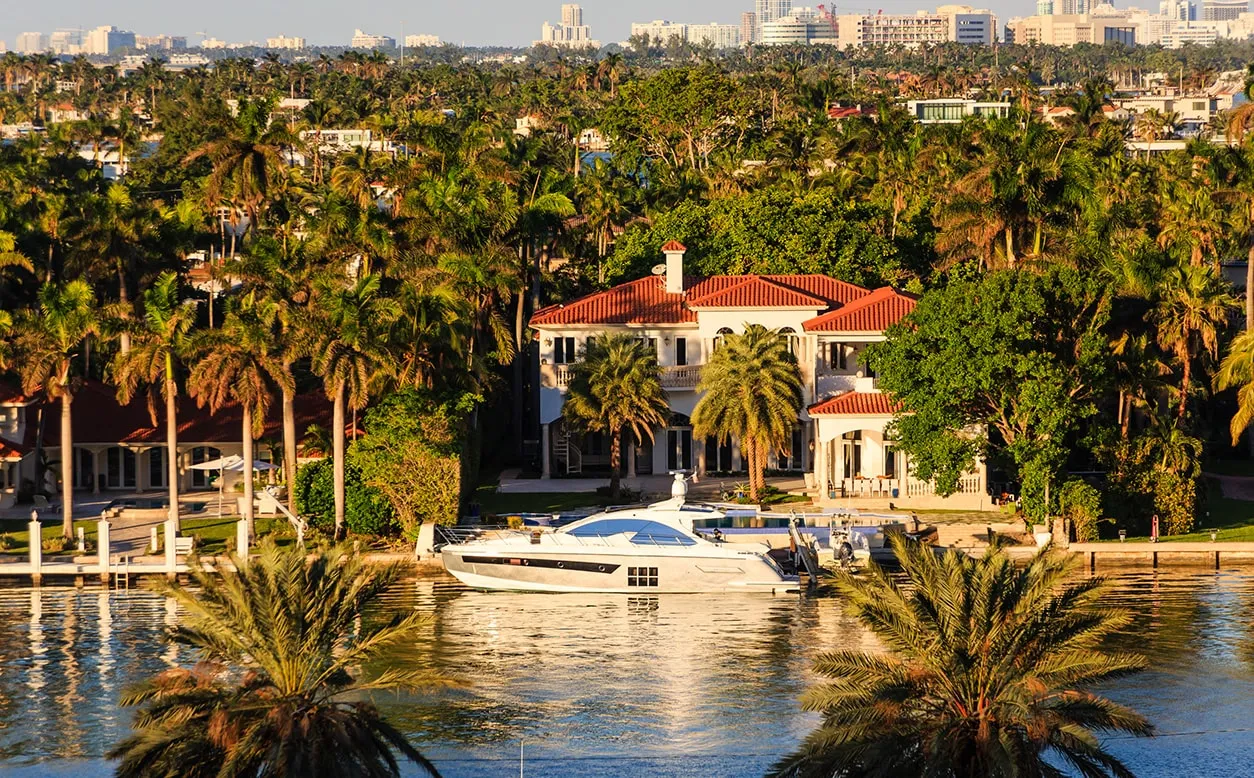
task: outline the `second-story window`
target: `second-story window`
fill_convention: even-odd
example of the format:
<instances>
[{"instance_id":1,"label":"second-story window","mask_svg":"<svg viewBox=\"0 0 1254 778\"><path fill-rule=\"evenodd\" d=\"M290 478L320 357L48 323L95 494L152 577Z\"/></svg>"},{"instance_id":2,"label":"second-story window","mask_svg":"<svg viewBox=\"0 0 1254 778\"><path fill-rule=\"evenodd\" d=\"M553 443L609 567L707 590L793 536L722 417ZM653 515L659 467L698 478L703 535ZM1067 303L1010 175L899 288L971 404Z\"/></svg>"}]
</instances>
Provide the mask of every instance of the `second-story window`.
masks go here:
<instances>
[{"instance_id":1,"label":"second-story window","mask_svg":"<svg viewBox=\"0 0 1254 778\"><path fill-rule=\"evenodd\" d=\"M675 364L679 366L683 366L688 364L687 357L686 338L679 337L675 339Z\"/></svg>"},{"instance_id":2,"label":"second-story window","mask_svg":"<svg viewBox=\"0 0 1254 778\"><path fill-rule=\"evenodd\" d=\"M569 364L575 362L577 357L575 346L575 339L572 337L558 337L554 339L554 364Z\"/></svg>"}]
</instances>

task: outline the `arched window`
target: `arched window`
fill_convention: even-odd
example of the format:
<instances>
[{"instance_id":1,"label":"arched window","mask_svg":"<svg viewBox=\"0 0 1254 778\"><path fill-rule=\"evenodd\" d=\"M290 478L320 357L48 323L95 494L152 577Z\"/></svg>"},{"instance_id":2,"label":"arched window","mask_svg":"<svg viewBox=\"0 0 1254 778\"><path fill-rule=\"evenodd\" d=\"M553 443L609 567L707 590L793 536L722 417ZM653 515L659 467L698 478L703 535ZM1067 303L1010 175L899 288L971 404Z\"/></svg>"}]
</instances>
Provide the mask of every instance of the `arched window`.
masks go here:
<instances>
[{"instance_id":1,"label":"arched window","mask_svg":"<svg viewBox=\"0 0 1254 778\"><path fill-rule=\"evenodd\" d=\"M733 330L726 327L718 329L716 336L713 341L713 349L717 350L721 345L725 336L733 334Z\"/></svg>"},{"instance_id":2,"label":"arched window","mask_svg":"<svg viewBox=\"0 0 1254 778\"><path fill-rule=\"evenodd\" d=\"M786 345L790 354L797 358L799 352L800 342L799 337L793 328L789 327L783 327L778 330L778 334L785 339Z\"/></svg>"}]
</instances>

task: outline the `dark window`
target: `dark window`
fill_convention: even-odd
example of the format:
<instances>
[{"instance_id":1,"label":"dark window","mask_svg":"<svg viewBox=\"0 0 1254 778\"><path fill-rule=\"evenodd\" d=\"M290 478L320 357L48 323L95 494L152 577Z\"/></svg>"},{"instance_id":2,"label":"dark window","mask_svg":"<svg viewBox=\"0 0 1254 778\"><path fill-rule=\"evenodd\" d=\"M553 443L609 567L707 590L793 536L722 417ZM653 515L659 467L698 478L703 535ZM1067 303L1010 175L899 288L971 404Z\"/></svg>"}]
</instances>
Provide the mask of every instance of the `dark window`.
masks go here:
<instances>
[{"instance_id":1,"label":"dark window","mask_svg":"<svg viewBox=\"0 0 1254 778\"><path fill-rule=\"evenodd\" d=\"M897 474L897 454L895 449L888 445L885 449L884 475L889 478L895 478Z\"/></svg>"},{"instance_id":2,"label":"dark window","mask_svg":"<svg viewBox=\"0 0 1254 778\"><path fill-rule=\"evenodd\" d=\"M681 366L687 365L686 342L686 338L676 338L675 345L676 350L675 355L675 364Z\"/></svg>"},{"instance_id":3,"label":"dark window","mask_svg":"<svg viewBox=\"0 0 1254 778\"><path fill-rule=\"evenodd\" d=\"M843 370L847 369L847 352L845 344L841 343L829 343L829 358L828 360L829 368L835 370Z\"/></svg>"},{"instance_id":4,"label":"dark window","mask_svg":"<svg viewBox=\"0 0 1254 778\"><path fill-rule=\"evenodd\" d=\"M654 587L658 586L658 568L654 567L628 567L628 586L635 587Z\"/></svg>"},{"instance_id":5,"label":"dark window","mask_svg":"<svg viewBox=\"0 0 1254 778\"><path fill-rule=\"evenodd\" d=\"M587 337L585 345L585 356L588 352L592 351L595 345L596 339L595 337Z\"/></svg>"},{"instance_id":6,"label":"dark window","mask_svg":"<svg viewBox=\"0 0 1254 778\"><path fill-rule=\"evenodd\" d=\"M555 352L554 353L554 364L567 364L575 362L577 356L575 346L575 339L572 337L560 337L554 339Z\"/></svg>"},{"instance_id":7,"label":"dark window","mask_svg":"<svg viewBox=\"0 0 1254 778\"><path fill-rule=\"evenodd\" d=\"M136 467L135 452L129 449L111 448L107 452L106 462L107 468L107 483L112 488L134 488L136 484Z\"/></svg>"},{"instance_id":8,"label":"dark window","mask_svg":"<svg viewBox=\"0 0 1254 778\"><path fill-rule=\"evenodd\" d=\"M165 476L164 449L154 448L149 451L148 457L149 473L149 486L154 488L167 486Z\"/></svg>"}]
</instances>

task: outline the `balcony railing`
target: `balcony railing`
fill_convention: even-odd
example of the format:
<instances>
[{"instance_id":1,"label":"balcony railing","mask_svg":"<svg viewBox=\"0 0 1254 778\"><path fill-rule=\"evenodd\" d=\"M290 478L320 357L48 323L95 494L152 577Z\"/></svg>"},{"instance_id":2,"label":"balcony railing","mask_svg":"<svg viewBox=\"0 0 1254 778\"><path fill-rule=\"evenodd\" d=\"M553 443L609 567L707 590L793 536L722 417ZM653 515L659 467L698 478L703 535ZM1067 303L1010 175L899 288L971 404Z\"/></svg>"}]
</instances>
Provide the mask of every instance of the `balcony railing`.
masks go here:
<instances>
[{"instance_id":1,"label":"balcony railing","mask_svg":"<svg viewBox=\"0 0 1254 778\"><path fill-rule=\"evenodd\" d=\"M660 368L660 380L663 388L672 389L690 389L695 387L699 381L701 365L688 365L686 366L668 366ZM561 389L567 388L570 381L572 365L551 365L553 380L553 385Z\"/></svg>"}]
</instances>

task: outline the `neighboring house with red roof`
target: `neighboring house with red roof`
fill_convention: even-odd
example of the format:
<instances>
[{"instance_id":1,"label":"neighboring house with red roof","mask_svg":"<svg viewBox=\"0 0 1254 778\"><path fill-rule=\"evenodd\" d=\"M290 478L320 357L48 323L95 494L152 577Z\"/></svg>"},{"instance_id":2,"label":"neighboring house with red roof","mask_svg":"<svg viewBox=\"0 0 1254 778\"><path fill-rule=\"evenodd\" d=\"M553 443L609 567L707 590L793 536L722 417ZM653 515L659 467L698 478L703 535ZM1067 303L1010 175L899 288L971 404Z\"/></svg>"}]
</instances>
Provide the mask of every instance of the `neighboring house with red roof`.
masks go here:
<instances>
[{"instance_id":1,"label":"neighboring house with red roof","mask_svg":"<svg viewBox=\"0 0 1254 778\"><path fill-rule=\"evenodd\" d=\"M887 287L871 290L818 274L693 277L683 275L685 247L673 240L661 247L666 262L655 269L655 274L536 311L530 322L539 344L542 478L608 470L608 438L597 434L577 435L567 429L561 415L571 364L582 360L589 340L615 333L628 333L645 340L656 352L672 412L670 425L654 431L654 443L625 442L623 469L627 476L687 469L702 475L745 470L736 441L694 440L690 420L699 396L696 390L701 368L725 334L742 332L750 322L781 331L797 356L804 387L804 405L788 452L773 455L770 467L804 474L821 501L840 503L857 498L887 499L904 505L974 507L986 502L985 480L978 465L962 483L963 493L944 499L934 497L931 484L910 478L904 454L894 449L884 434L895 409L861 359L868 344L885 339L884 330L914 309L915 298Z\"/></svg>"},{"instance_id":2,"label":"neighboring house with red roof","mask_svg":"<svg viewBox=\"0 0 1254 778\"><path fill-rule=\"evenodd\" d=\"M79 389L71 406L74 439L73 480L76 490L95 492L103 490L141 491L166 489L166 430L164 406L160 406L155 426L142 394L127 405L118 404L115 388L96 381L88 381ZM24 480L34 481L36 474L35 451L42 419L44 456L56 478L60 471L60 402L44 403L41 397L27 397L14 385L0 380L0 505L7 501L4 496L14 494ZM178 403L178 456L181 491L209 488L210 474L189 467L222 456L242 455L242 420L239 406L228 406L213 414L183 396ZM331 404L322 393L313 393L296 397L295 416L298 437L303 436L310 424L331 425ZM278 462L281 452L270 449L281 446L281 404L276 397L270 408L263 433L254 449L256 459Z\"/></svg>"}]
</instances>

